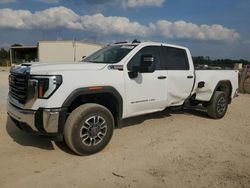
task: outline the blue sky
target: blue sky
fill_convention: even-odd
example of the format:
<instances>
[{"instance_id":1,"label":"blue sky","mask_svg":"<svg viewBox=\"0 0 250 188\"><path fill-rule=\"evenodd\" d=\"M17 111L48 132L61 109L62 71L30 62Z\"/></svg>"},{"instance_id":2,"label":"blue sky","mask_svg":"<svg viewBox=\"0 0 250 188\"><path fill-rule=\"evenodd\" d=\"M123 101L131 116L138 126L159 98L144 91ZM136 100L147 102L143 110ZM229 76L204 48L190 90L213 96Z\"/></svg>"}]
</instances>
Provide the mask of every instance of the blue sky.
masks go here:
<instances>
[{"instance_id":1,"label":"blue sky","mask_svg":"<svg viewBox=\"0 0 250 188\"><path fill-rule=\"evenodd\" d=\"M105 43L127 40L132 40L136 38L143 41L153 41L166 42L183 45L189 47L195 56L202 55L217 58L250 59L250 0L210 0L206 1L196 0L108 0L110 1L99 0L0 0L0 47L7 47L13 43L32 44L36 44L40 40L52 40L61 39L70 40L75 38L77 40L95 41Z\"/></svg>"}]
</instances>

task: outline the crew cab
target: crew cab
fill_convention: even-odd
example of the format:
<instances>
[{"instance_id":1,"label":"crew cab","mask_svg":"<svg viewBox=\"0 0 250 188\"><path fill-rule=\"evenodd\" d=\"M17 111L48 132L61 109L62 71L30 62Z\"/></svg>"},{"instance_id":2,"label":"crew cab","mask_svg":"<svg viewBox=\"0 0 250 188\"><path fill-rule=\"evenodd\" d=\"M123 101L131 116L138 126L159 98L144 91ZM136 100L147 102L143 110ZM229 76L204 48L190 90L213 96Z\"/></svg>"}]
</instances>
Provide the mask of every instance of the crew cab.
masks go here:
<instances>
[{"instance_id":1,"label":"crew cab","mask_svg":"<svg viewBox=\"0 0 250 188\"><path fill-rule=\"evenodd\" d=\"M216 119L222 118L226 113L228 106L237 94L238 84L238 72L234 70L195 70L191 54L188 48L175 45L161 43L136 41L131 43L120 43L109 45L87 57L80 63L42 63L24 64L13 67L10 71L9 82L8 114L18 127L24 131L64 140L71 150L80 155L92 154L100 151L108 144L113 134L114 128L121 128L123 119L144 114L160 111L173 106L181 106L186 104L203 106L207 111L209 117Z\"/></svg>"}]
</instances>

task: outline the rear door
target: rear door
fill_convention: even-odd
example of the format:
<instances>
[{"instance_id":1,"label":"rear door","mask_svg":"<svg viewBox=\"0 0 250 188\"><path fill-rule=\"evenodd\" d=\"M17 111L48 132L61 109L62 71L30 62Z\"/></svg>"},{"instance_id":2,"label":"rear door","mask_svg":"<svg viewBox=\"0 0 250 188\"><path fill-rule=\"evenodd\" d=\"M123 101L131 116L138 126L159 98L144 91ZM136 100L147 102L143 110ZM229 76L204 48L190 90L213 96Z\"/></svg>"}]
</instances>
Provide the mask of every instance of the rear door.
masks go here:
<instances>
[{"instance_id":1,"label":"rear door","mask_svg":"<svg viewBox=\"0 0 250 188\"><path fill-rule=\"evenodd\" d=\"M189 63L190 61L191 56L189 52L187 53L185 49L166 46L162 46L162 51L161 49L164 68L166 71L167 69L167 76L168 74L167 81L167 105L169 106L173 106L182 105L184 101L188 98L192 90L194 82L194 70L193 65Z\"/></svg>"}]
</instances>

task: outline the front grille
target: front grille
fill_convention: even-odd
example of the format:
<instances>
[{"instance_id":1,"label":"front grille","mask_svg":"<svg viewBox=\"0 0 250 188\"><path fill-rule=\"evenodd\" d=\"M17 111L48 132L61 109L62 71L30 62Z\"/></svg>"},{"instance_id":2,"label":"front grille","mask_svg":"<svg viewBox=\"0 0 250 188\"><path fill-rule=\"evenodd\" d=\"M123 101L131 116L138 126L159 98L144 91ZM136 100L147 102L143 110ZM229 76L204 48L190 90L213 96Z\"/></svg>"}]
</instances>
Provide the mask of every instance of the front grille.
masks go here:
<instances>
[{"instance_id":1,"label":"front grille","mask_svg":"<svg viewBox=\"0 0 250 188\"><path fill-rule=\"evenodd\" d=\"M9 77L9 92L10 96L17 100L20 103L24 105L27 99L28 93L27 79L26 75L22 74L15 74L11 73Z\"/></svg>"}]
</instances>

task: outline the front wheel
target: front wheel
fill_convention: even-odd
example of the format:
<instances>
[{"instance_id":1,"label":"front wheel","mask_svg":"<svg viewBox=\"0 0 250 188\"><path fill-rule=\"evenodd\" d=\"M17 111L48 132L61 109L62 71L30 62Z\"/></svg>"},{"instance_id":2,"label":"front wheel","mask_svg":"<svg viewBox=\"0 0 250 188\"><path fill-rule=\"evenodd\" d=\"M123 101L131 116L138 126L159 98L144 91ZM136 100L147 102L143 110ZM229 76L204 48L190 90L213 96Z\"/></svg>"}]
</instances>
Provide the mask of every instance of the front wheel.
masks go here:
<instances>
[{"instance_id":1,"label":"front wheel","mask_svg":"<svg viewBox=\"0 0 250 188\"><path fill-rule=\"evenodd\" d=\"M216 91L211 101L207 107L208 116L215 119L219 119L224 117L227 111L228 105L228 97L226 93L221 91Z\"/></svg>"},{"instance_id":2,"label":"front wheel","mask_svg":"<svg viewBox=\"0 0 250 188\"><path fill-rule=\"evenodd\" d=\"M113 134L114 124L114 119L110 111L106 107L96 104L91 103L85 104L80 106L73 111L68 118L65 125L64 131L64 135L65 141L69 148L79 155L93 154L98 152L102 150L109 142Z\"/></svg>"}]
</instances>

